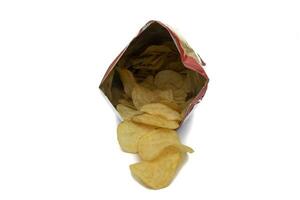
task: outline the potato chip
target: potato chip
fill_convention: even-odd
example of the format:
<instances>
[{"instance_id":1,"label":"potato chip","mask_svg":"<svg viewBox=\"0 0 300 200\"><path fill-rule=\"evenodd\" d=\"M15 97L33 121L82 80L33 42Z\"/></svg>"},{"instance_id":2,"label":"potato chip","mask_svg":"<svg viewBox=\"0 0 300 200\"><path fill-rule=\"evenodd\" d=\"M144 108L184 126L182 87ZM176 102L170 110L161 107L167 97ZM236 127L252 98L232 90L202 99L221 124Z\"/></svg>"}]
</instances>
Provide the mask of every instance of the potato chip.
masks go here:
<instances>
[{"instance_id":1,"label":"potato chip","mask_svg":"<svg viewBox=\"0 0 300 200\"><path fill-rule=\"evenodd\" d=\"M187 95L187 94L184 90L180 88L180 89L173 90L174 97L174 101L178 103L184 103L186 99Z\"/></svg>"},{"instance_id":2,"label":"potato chip","mask_svg":"<svg viewBox=\"0 0 300 200\"><path fill-rule=\"evenodd\" d=\"M192 83L190 77L190 73L186 73L188 74L184 77L184 81L182 89L187 93L191 93L193 90Z\"/></svg>"},{"instance_id":3,"label":"potato chip","mask_svg":"<svg viewBox=\"0 0 300 200\"><path fill-rule=\"evenodd\" d=\"M145 113L143 114L132 117L132 121L139 123L140 123L153 126L164 128L175 129L179 127L179 125L177 121L168 120L162 117L148 114Z\"/></svg>"},{"instance_id":4,"label":"potato chip","mask_svg":"<svg viewBox=\"0 0 300 200\"><path fill-rule=\"evenodd\" d=\"M159 128L151 131L141 137L138 143L138 153L142 160L152 160L156 158L163 150L170 146L174 146L178 148L182 153L188 152L192 153L193 151L191 148L181 144L180 142L176 131L168 129Z\"/></svg>"},{"instance_id":5,"label":"potato chip","mask_svg":"<svg viewBox=\"0 0 300 200\"><path fill-rule=\"evenodd\" d=\"M170 48L164 45L153 45L149 46L142 54L141 52L141 56L143 56L151 54L158 54L160 55L164 53L168 53L172 51Z\"/></svg>"},{"instance_id":6,"label":"potato chip","mask_svg":"<svg viewBox=\"0 0 300 200\"><path fill-rule=\"evenodd\" d=\"M152 70L149 68L145 68L141 69L136 69L134 70L134 74L136 81L140 84L144 82L142 81L145 81L150 84L150 82L147 78L147 81L146 78L150 75L148 74L153 74L153 70Z\"/></svg>"},{"instance_id":7,"label":"potato chip","mask_svg":"<svg viewBox=\"0 0 300 200\"><path fill-rule=\"evenodd\" d=\"M159 103L149 103L151 104L147 104L141 107L140 110L141 111L149 114L162 116L168 120L181 120L180 113L163 104Z\"/></svg>"},{"instance_id":8,"label":"potato chip","mask_svg":"<svg viewBox=\"0 0 300 200\"><path fill-rule=\"evenodd\" d=\"M154 160L150 161L144 161L130 165L130 169L133 176L142 183L146 186L153 189L160 189L168 186L176 175L176 173L183 159L183 154L175 148L168 148L163 151L161 155Z\"/></svg>"},{"instance_id":9,"label":"potato chip","mask_svg":"<svg viewBox=\"0 0 300 200\"><path fill-rule=\"evenodd\" d=\"M158 72L155 77L154 82L154 83L158 88L163 89L178 89L182 87L183 85L183 80L182 76L178 73L174 71L170 70L165 70Z\"/></svg>"},{"instance_id":10,"label":"potato chip","mask_svg":"<svg viewBox=\"0 0 300 200\"><path fill-rule=\"evenodd\" d=\"M123 99L120 99L119 98L118 103L126 106L131 108L136 109L135 106L134 106L132 101L127 99L121 98Z\"/></svg>"},{"instance_id":11,"label":"potato chip","mask_svg":"<svg viewBox=\"0 0 300 200\"><path fill-rule=\"evenodd\" d=\"M173 109L174 110L179 111L177 112L181 112L182 109L181 108L178 104L172 101L160 100L159 103L161 103Z\"/></svg>"},{"instance_id":12,"label":"potato chip","mask_svg":"<svg viewBox=\"0 0 300 200\"><path fill-rule=\"evenodd\" d=\"M133 75L132 72L124 68L120 68L119 72L121 81L122 81L124 89L125 94L129 96L130 97L131 97L132 91L136 84L137 84Z\"/></svg>"},{"instance_id":13,"label":"potato chip","mask_svg":"<svg viewBox=\"0 0 300 200\"><path fill-rule=\"evenodd\" d=\"M159 96L150 90L146 88L139 85L136 85L133 89L132 93L132 97L133 103L137 109L140 109L143 105L148 104L150 103L159 101Z\"/></svg>"},{"instance_id":14,"label":"potato chip","mask_svg":"<svg viewBox=\"0 0 300 200\"><path fill-rule=\"evenodd\" d=\"M181 151L183 153L193 153L194 151L191 147L181 144L173 144L175 145L170 145L174 147L175 147Z\"/></svg>"},{"instance_id":15,"label":"potato chip","mask_svg":"<svg viewBox=\"0 0 300 200\"><path fill-rule=\"evenodd\" d=\"M156 89L156 86L154 84L154 77L151 75L147 76L143 81L143 82L140 83L140 85L148 89L152 90Z\"/></svg>"},{"instance_id":16,"label":"potato chip","mask_svg":"<svg viewBox=\"0 0 300 200\"><path fill-rule=\"evenodd\" d=\"M170 102L174 101L173 92L170 88L169 90L154 90L153 92L158 96L160 100L168 101Z\"/></svg>"},{"instance_id":17,"label":"potato chip","mask_svg":"<svg viewBox=\"0 0 300 200\"><path fill-rule=\"evenodd\" d=\"M149 83L150 84L154 84L154 77L151 75L150 75L146 77L144 81L145 82Z\"/></svg>"},{"instance_id":18,"label":"potato chip","mask_svg":"<svg viewBox=\"0 0 300 200\"><path fill-rule=\"evenodd\" d=\"M174 97L175 98L173 99L178 98L182 97L182 99L185 99L186 95L186 93L183 88L178 88L180 89L173 90Z\"/></svg>"},{"instance_id":19,"label":"potato chip","mask_svg":"<svg viewBox=\"0 0 300 200\"><path fill-rule=\"evenodd\" d=\"M167 41L163 43L163 45L168 47L169 48L174 52L177 52L177 48L173 41Z\"/></svg>"},{"instance_id":20,"label":"potato chip","mask_svg":"<svg viewBox=\"0 0 300 200\"><path fill-rule=\"evenodd\" d=\"M167 63L164 69L166 70L170 70L179 72L183 70L184 68L183 64L181 63L180 59L176 59L175 57L175 60L169 60L171 61Z\"/></svg>"},{"instance_id":21,"label":"potato chip","mask_svg":"<svg viewBox=\"0 0 300 200\"><path fill-rule=\"evenodd\" d=\"M148 55L144 56L134 57L135 58L131 59L131 65L134 65L134 69L135 68L139 69L144 68L143 66L151 64L159 57L156 55Z\"/></svg>"},{"instance_id":22,"label":"potato chip","mask_svg":"<svg viewBox=\"0 0 300 200\"><path fill-rule=\"evenodd\" d=\"M136 58L132 60L131 59L131 64L134 69L146 69L157 70L161 68L165 61L166 55L159 55L155 54L151 55L152 54L145 56Z\"/></svg>"},{"instance_id":23,"label":"potato chip","mask_svg":"<svg viewBox=\"0 0 300 200\"><path fill-rule=\"evenodd\" d=\"M138 142L141 137L154 129L154 127L149 126L141 124L139 124L129 121L122 121L118 126L117 131L117 135L118 141L120 145L122 150L126 152L132 153L136 153L137 151L137 146Z\"/></svg>"},{"instance_id":24,"label":"potato chip","mask_svg":"<svg viewBox=\"0 0 300 200\"><path fill-rule=\"evenodd\" d=\"M127 106L120 104L118 104L117 107L116 107L123 120L129 120L134 116L142 114L144 112L138 111L136 110Z\"/></svg>"},{"instance_id":25,"label":"potato chip","mask_svg":"<svg viewBox=\"0 0 300 200\"><path fill-rule=\"evenodd\" d=\"M188 77L188 79L191 83L192 88L191 89L192 95L196 95L201 89L203 86L205 82L205 78L204 80L203 77L200 76L197 72L190 70L186 70L186 73Z\"/></svg>"}]
</instances>

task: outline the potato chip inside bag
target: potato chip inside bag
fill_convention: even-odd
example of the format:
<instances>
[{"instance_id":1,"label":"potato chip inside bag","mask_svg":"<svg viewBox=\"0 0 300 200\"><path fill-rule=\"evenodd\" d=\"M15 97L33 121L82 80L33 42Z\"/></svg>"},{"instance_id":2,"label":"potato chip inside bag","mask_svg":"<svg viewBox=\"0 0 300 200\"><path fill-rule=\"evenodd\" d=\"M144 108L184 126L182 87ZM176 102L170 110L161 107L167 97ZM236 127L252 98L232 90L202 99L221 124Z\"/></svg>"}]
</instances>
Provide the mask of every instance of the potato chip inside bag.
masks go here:
<instances>
[{"instance_id":1,"label":"potato chip inside bag","mask_svg":"<svg viewBox=\"0 0 300 200\"><path fill-rule=\"evenodd\" d=\"M158 102L160 99L159 95L149 89L146 88L140 85L136 85L133 89L132 94L132 99L134 106L138 109L140 109L143 105L155 102Z\"/></svg>"},{"instance_id":2,"label":"potato chip inside bag","mask_svg":"<svg viewBox=\"0 0 300 200\"><path fill-rule=\"evenodd\" d=\"M145 113L140 115L134 116L132 117L132 121L143 124L157 127L161 128L176 129L180 126L179 125L178 121L170 120L167 119L163 117L156 115L152 115Z\"/></svg>"},{"instance_id":3,"label":"potato chip inside bag","mask_svg":"<svg viewBox=\"0 0 300 200\"><path fill-rule=\"evenodd\" d=\"M158 115L167 119L168 120L175 120L180 121L181 119L180 113L166 105L162 103L149 103L151 104L146 104L141 107L140 110L140 111L153 115Z\"/></svg>"},{"instance_id":4,"label":"potato chip inside bag","mask_svg":"<svg viewBox=\"0 0 300 200\"><path fill-rule=\"evenodd\" d=\"M117 109L119 113L123 119L124 120L131 120L132 117L138 115L143 114L143 112L139 111L136 110L128 106L122 104L118 104L117 107Z\"/></svg>"}]
</instances>

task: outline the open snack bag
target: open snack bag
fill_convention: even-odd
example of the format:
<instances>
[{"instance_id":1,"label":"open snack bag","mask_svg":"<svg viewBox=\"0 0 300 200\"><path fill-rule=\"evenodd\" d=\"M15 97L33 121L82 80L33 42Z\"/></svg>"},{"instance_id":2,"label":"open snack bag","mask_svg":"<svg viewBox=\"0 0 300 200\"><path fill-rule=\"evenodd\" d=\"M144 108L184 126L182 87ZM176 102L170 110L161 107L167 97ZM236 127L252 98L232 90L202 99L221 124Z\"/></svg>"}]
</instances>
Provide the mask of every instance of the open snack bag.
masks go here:
<instances>
[{"instance_id":1,"label":"open snack bag","mask_svg":"<svg viewBox=\"0 0 300 200\"><path fill-rule=\"evenodd\" d=\"M202 60L187 43L184 39L167 26L157 21L150 21L142 28L138 34L113 62L109 67L102 80L100 85L100 89L105 95L116 110L122 121L117 127L118 141L123 151L131 153L137 153L141 159L140 162L130 165L130 169L132 174L139 182L148 187L154 189L159 189L168 186L171 182L176 174L187 153L192 153L193 149L181 143L177 134L176 130L188 115L196 104L201 100L207 90L208 78L203 68L205 64Z\"/></svg>"}]
</instances>

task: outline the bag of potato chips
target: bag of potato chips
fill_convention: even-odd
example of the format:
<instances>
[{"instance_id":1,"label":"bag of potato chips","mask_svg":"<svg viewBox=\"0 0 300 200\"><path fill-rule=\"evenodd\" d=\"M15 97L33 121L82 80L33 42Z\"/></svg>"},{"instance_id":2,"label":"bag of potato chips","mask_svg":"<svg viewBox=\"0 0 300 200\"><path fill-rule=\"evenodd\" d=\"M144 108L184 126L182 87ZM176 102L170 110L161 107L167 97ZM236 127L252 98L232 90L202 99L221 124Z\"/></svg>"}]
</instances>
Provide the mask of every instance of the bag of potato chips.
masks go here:
<instances>
[{"instance_id":1,"label":"bag of potato chips","mask_svg":"<svg viewBox=\"0 0 300 200\"><path fill-rule=\"evenodd\" d=\"M110 65L101 82L100 89L108 99L115 109L123 121L119 124L117 132L118 136L118 141L123 151L131 153L136 153L141 157L141 162L131 165L130 169L134 177L147 187L154 189L159 189L168 186L173 179L184 157L188 153L192 153L193 149L180 143L176 130L198 102L202 99L206 91L208 82L208 78L203 68L205 64L202 60L187 43L187 42L170 28L158 21L150 21L142 28L138 34Z\"/></svg>"}]
</instances>

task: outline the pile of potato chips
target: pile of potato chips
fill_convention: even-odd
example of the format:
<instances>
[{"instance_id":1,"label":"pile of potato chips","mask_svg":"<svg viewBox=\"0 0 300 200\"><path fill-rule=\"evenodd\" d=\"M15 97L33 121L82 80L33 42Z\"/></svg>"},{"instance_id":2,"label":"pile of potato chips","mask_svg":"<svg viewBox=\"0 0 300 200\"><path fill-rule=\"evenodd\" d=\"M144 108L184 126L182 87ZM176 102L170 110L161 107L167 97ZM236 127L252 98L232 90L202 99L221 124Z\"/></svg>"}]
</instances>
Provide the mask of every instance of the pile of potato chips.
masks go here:
<instances>
[{"instance_id":1,"label":"pile of potato chips","mask_svg":"<svg viewBox=\"0 0 300 200\"><path fill-rule=\"evenodd\" d=\"M176 174L179 167L180 167L187 152L192 153L193 149L180 143L176 130L184 116L186 107L191 101L195 94L193 83L195 80L194 72L183 67L174 50L165 45L152 45L140 54L127 62L129 66L116 68L123 86L123 90L119 96L118 103L116 107L123 120L118 126L117 132L118 136L118 140L122 150L131 153L137 153L142 161L129 166L134 177L147 187L154 189L159 189L168 186Z\"/></svg>"}]
</instances>

